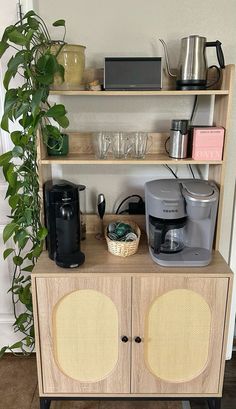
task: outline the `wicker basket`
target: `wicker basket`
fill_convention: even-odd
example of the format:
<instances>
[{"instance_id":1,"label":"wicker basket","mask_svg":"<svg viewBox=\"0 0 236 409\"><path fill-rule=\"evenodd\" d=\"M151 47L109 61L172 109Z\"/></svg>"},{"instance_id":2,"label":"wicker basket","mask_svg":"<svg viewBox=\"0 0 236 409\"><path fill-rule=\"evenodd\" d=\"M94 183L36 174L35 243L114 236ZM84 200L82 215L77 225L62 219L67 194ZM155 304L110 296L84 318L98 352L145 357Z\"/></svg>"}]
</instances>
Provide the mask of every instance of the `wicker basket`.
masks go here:
<instances>
[{"instance_id":1,"label":"wicker basket","mask_svg":"<svg viewBox=\"0 0 236 409\"><path fill-rule=\"evenodd\" d=\"M107 227L106 225L105 232L105 237L107 242L108 250L111 254L122 257L126 257L134 254L137 252L141 233L139 226L134 222L132 221L126 221L123 223L129 224L134 230L137 235L137 239L131 242L127 242L117 241L111 240L107 235Z\"/></svg>"}]
</instances>

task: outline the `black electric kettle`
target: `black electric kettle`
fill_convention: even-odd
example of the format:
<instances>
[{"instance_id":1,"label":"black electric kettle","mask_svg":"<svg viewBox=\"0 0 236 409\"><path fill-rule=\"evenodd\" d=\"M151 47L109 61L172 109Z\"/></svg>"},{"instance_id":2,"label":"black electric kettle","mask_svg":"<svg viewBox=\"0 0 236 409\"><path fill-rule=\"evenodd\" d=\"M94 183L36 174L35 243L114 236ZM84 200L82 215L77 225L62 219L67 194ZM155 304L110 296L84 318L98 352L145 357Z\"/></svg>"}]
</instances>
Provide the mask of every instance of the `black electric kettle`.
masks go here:
<instances>
[{"instance_id":1,"label":"black electric kettle","mask_svg":"<svg viewBox=\"0 0 236 409\"><path fill-rule=\"evenodd\" d=\"M173 77L176 77L176 88L180 90L203 90L212 86L219 81L221 73L221 69L225 68L224 55L221 47L221 43L219 40L212 42L207 42L206 38L198 35L192 35L181 39L181 47L179 61L177 70L177 74L173 74L170 69L170 67L166 43L161 38L160 40L164 48L165 55L168 74ZM219 66L213 65L208 69L205 52L207 47L215 47L217 55ZM207 80L208 72L211 67L217 70L217 79L207 85Z\"/></svg>"}]
</instances>

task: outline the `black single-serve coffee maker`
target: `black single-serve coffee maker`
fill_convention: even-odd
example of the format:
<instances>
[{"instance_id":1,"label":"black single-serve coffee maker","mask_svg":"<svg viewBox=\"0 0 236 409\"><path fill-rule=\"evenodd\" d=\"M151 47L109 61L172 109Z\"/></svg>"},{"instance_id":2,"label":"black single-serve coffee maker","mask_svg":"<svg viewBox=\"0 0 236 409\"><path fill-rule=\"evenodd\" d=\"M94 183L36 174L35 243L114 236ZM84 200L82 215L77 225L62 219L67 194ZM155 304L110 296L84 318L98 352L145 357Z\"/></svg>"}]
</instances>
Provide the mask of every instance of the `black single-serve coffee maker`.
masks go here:
<instances>
[{"instance_id":1,"label":"black single-serve coffee maker","mask_svg":"<svg viewBox=\"0 0 236 409\"><path fill-rule=\"evenodd\" d=\"M45 182L44 189L45 217L48 234L46 241L49 257L56 262L57 265L64 268L72 268L77 267L84 263L85 257L80 248L80 226L79 203L79 199L78 186L67 181L61 180L57 183L53 184L53 181Z\"/></svg>"}]
</instances>

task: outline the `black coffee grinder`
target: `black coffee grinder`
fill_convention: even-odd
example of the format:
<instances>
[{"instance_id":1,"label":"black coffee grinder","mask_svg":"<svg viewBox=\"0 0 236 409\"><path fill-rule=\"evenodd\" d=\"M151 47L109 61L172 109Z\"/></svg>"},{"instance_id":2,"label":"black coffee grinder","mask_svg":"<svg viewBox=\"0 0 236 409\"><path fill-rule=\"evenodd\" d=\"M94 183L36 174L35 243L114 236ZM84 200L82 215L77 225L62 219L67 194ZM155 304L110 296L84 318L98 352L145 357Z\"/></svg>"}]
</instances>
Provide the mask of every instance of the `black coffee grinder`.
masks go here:
<instances>
[{"instance_id":1,"label":"black coffee grinder","mask_svg":"<svg viewBox=\"0 0 236 409\"><path fill-rule=\"evenodd\" d=\"M57 265L64 268L73 268L78 267L84 263L85 258L84 254L80 251L80 224L79 199L78 186L67 181L62 180L55 184L51 181L46 182L44 186L44 192L45 214L46 226L48 230L48 235L46 241L49 257L56 262Z\"/></svg>"}]
</instances>

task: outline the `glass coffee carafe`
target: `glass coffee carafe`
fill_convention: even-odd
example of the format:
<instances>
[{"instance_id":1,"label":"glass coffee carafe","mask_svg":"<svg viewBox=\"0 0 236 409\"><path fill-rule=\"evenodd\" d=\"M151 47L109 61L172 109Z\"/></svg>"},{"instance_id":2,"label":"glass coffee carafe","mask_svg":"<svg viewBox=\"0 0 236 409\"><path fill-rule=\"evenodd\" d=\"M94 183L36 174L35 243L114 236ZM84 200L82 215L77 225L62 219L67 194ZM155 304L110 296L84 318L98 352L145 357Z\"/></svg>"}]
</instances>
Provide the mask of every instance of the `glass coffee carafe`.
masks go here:
<instances>
[{"instance_id":1,"label":"glass coffee carafe","mask_svg":"<svg viewBox=\"0 0 236 409\"><path fill-rule=\"evenodd\" d=\"M173 253L180 252L184 247L184 234L187 218L185 217L177 219L161 219L149 216L149 244L153 250L155 254L164 253Z\"/></svg>"}]
</instances>

